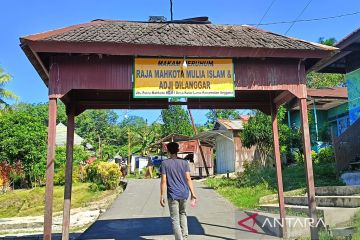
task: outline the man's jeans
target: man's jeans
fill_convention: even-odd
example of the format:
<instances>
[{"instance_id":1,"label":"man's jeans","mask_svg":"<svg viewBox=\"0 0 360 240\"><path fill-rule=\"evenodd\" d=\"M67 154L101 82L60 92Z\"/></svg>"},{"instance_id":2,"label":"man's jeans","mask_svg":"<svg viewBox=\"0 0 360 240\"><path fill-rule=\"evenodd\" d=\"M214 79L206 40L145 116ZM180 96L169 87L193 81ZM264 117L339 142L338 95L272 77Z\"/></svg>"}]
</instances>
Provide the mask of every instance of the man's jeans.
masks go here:
<instances>
[{"instance_id":1,"label":"man's jeans","mask_svg":"<svg viewBox=\"0 0 360 240\"><path fill-rule=\"evenodd\" d=\"M188 228L187 224L186 205L186 199L184 200L174 200L168 199L169 211L170 209L170 215L172 222L173 229L175 237L175 240L184 240L188 239Z\"/></svg>"}]
</instances>

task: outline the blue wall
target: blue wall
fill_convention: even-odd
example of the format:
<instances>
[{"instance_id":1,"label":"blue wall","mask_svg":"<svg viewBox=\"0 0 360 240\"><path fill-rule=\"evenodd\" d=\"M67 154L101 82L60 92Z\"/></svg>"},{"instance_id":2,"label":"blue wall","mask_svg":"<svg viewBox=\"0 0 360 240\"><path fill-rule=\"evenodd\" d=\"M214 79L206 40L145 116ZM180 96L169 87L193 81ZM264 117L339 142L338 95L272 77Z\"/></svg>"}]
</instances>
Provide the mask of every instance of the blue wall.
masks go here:
<instances>
[{"instance_id":1,"label":"blue wall","mask_svg":"<svg viewBox=\"0 0 360 240\"><path fill-rule=\"evenodd\" d=\"M348 89L349 111L350 124L353 124L360 116L360 69L358 69L354 71L346 74L347 86Z\"/></svg>"}]
</instances>

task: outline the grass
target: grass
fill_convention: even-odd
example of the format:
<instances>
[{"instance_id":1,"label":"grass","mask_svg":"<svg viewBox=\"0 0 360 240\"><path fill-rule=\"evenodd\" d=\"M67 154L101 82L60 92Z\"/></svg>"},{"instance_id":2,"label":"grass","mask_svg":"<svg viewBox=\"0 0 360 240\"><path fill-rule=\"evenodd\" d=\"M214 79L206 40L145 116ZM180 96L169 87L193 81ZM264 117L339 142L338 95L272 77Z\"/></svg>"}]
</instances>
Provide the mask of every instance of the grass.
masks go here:
<instances>
[{"instance_id":1,"label":"grass","mask_svg":"<svg viewBox=\"0 0 360 240\"><path fill-rule=\"evenodd\" d=\"M355 216L354 218L353 225L355 228L356 226L357 232L353 234L352 238L355 239L360 239L360 211L358 211Z\"/></svg>"},{"instance_id":2,"label":"grass","mask_svg":"<svg viewBox=\"0 0 360 240\"><path fill-rule=\"evenodd\" d=\"M252 165L248 165L243 173L239 174L237 178L233 179L221 178L208 178L205 182L206 185L213 188L221 195L228 199L236 206L240 208L256 208L259 204L259 199L264 196L277 193L276 174L274 167L268 168L260 168ZM305 189L306 187L305 169L303 165L294 165L283 168L283 182L285 191L289 191L297 189ZM336 177L335 164L327 163L325 164L314 164L314 170L315 186L328 186L343 185L343 183Z\"/></svg>"},{"instance_id":3,"label":"grass","mask_svg":"<svg viewBox=\"0 0 360 240\"><path fill-rule=\"evenodd\" d=\"M43 214L45 201L45 187L38 187L31 189L23 189L11 191L0 195L0 218L28 216L38 216ZM89 183L78 183L74 184L73 183L71 204L72 208L87 207L95 202L118 194L119 190L112 190L95 192L89 191ZM63 202L64 186L54 186L53 212L61 212L63 207Z\"/></svg>"}]
</instances>

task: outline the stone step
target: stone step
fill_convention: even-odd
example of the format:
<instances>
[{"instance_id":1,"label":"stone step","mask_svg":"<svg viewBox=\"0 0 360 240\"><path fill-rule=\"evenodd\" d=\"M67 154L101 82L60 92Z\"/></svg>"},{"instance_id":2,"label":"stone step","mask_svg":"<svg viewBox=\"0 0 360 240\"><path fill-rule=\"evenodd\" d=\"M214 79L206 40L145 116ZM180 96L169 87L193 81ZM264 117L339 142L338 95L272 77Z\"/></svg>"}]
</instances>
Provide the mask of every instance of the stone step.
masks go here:
<instances>
[{"instance_id":1,"label":"stone step","mask_svg":"<svg viewBox=\"0 0 360 240\"><path fill-rule=\"evenodd\" d=\"M357 211L360 211L360 208L349 208L327 207L317 207L317 216L323 218L326 225L332 227L340 225L344 223L348 223L355 215ZM285 205L286 216L291 216L308 217L308 206L290 205ZM257 207L262 211L273 213L279 213L279 209L278 204L264 204Z\"/></svg>"},{"instance_id":2,"label":"stone step","mask_svg":"<svg viewBox=\"0 0 360 240\"><path fill-rule=\"evenodd\" d=\"M316 187L315 190L316 196L349 196L353 195L360 194L360 186L329 186L325 187Z\"/></svg>"},{"instance_id":3,"label":"stone step","mask_svg":"<svg viewBox=\"0 0 360 240\"><path fill-rule=\"evenodd\" d=\"M307 217L308 215L308 208L307 206L289 205L285 205L286 215L292 216L296 216ZM277 204L262 204L257 208L261 211L278 214L279 212L279 205ZM323 210L319 208L317 208L317 216L322 217L323 215Z\"/></svg>"},{"instance_id":4,"label":"stone step","mask_svg":"<svg viewBox=\"0 0 360 240\"><path fill-rule=\"evenodd\" d=\"M331 207L350 208L355 208L360 207L360 196L316 196L316 205L320 207ZM294 205L298 205L307 206L308 204L308 198L305 196L298 196L296 197L285 197L284 200L285 200L285 204Z\"/></svg>"}]
</instances>

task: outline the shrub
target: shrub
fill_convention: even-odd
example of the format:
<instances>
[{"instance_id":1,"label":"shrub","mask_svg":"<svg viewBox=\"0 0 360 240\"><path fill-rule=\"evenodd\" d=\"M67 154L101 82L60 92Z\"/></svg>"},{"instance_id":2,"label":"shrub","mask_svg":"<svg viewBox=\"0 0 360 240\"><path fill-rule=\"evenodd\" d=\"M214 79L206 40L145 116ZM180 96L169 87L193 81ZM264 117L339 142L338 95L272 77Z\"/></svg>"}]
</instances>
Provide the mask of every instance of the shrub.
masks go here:
<instances>
[{"instance_id":1,"label":"shrub","mask_svg":"<svg viewBox=\"0 0 360 240\"><path fill-rule=\"evenodd\" d=\"M87 175L87 180L91 182L96 184L98 190L104 190L115 189L118 185L120 180L121 174L120 168L118 164L114 163L102 162L97 161L90 164L85 167L85 168ZM96 190L94 186L91 186L92 190Z\"/></svg>"},{"instance_id":2,"label":"shrub","mask_svg":"<svg viewBox=\"0 0 360 240\"><path fill-rule=\"evenodd\" d=\"M58 170L55 174L54 177L54 183L55 185L59 185L61 186L65 184L65 174L66 166L64 163ZM74 167L73 165L72 182L75 183L79 182L79 173L80 169L79 166L75 165Z\"/></svg>"},{"instance_id":3,"label":"shrub","mask_svg":"<svg viewBox=\"0 0 360 240\"><path fill-rule=\"evenodd\" d=\"M331 163L335 162L335 156L334 151L332 147L328 147L326 148L322 148L317 155L316 163Z\"/></svg>"},{"instance_id":4,"label":"shrub","mask_svg":"<svg viewBox=\"0 0 360 240\"><path fill-rule=\"evenodd\" d=\"M318 162L318 154L313 150L311 150L311 153L312 161L316 163Z\"/></svg>"},{"instance_id":5,"label":"shrub","mask_svg":"<svg viewBox=\"0 0 360 240\"><path fill-rule=\"evenodd\" d=\"M294 157L297 164L303 164L304 162L304 155L299 151L295 151L294 153Z\"/></svg>"}]
</instances>

